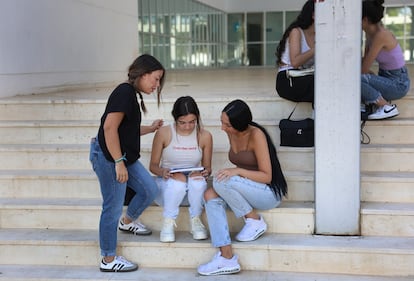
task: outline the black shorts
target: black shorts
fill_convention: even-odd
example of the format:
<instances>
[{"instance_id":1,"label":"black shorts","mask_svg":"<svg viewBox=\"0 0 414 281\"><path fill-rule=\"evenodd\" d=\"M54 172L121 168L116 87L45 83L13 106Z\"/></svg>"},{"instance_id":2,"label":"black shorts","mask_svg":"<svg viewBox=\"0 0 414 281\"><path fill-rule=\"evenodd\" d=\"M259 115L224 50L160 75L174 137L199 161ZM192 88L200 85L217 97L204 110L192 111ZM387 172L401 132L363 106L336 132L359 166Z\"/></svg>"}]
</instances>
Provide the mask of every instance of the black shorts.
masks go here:
<instances>
[{"instance_id":1,"label":"black shorts","mask_svg":"<svg viewBox=\"0 0 414 281\"><path fill-rule=\"evenodd\" d=\"M276 90L279 96L285 99L295 102L310 102L314 103L314 75L310 75L299 77L292 77L288 78L285 71L280 71L277 76L276 81Z\"/></svg>"}]
</instances>

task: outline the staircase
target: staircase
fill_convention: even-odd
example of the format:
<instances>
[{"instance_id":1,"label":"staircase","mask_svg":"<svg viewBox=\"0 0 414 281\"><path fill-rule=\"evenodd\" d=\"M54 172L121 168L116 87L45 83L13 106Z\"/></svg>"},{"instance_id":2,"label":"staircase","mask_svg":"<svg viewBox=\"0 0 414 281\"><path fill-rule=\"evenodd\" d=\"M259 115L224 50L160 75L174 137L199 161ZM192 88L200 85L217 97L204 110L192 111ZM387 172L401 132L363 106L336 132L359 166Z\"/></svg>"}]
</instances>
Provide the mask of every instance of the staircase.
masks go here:
<instances>
[{"instance_id":1,"label":"staircase","mask_svg":"<svg viewBox=\"0 0 414 281\"><path fill-rule=\"evenodd\" d=\"M0 99L0 240L0 280L167 280L194 280L199 278L195 268L210 259L216 251L208 241L194 241L189 233L189 221L187 209L183 206L177 221L176 243L159 243L159 233L162 223L162 212L160 207L153 205L145 211L141 220L155 231L148 237L118 233L119 253L140 264L140 270L130 273L115 274L99 272L98 224L101 207L101 197L97 179L88 160L90 138L95 136L111 88L82 89L56 93ZM268 232L256 242L233 242L234 250L240 257L242 273L225 277L203 277L212 280L223 278L234 280L347 280L383 281L388 280L414 280L414 110L414 91L397 103L400 113L398 117L388 120L367 122L365 129L371 140L370 144L361 146L361 237L314 235L314 211L313 148L299 148L277 147L279 157L289 185L289 195L279 208L261 212L268 224ZM157 109L155 97L144 96L149 111L142 124L149 124L155 118L163 118L166 123L172 122L171 109L176 98L183 95L192 95L199 104L204 126L214 135L213 171L230 165L227 159L228 143L226 136L220 129L220 113L225 104L236 98L244 99L252 109L254 120L267 127L278 147L279 141L278 121L289 114L295 104L277 97L274 88L274 69L239 69L190 71L172 71L168 73L161 106ZM142 140L142 162L148 167L152 135L145 135ZM311 116L311 107L306 104L300 104L295 112L297 118ZM229 212L231 232L237 232L244 223Z\"/></svg>"}]
</instances>

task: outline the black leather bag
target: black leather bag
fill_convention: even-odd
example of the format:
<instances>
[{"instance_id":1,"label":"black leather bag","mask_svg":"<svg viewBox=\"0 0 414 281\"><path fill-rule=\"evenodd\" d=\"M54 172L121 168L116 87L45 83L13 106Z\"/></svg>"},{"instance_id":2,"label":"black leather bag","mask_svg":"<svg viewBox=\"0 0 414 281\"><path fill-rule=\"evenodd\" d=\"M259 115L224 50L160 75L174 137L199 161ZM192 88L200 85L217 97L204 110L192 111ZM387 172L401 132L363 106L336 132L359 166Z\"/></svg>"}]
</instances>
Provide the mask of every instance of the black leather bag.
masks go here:
<instances>
[{"instance_id":1,"label":"black leather bag","mask_svg":"<svg viewBox=\"0 0 414 281\"><path fill-rule=\"evenodd\" d=\"M292 120L290 119L293 113L296 108L296 105L295 107L287 119L281 119L279 123L280 135L280 146L301 147L314 147L314 119L308 118L301 120Z\"/></svg>"}]
</instances>

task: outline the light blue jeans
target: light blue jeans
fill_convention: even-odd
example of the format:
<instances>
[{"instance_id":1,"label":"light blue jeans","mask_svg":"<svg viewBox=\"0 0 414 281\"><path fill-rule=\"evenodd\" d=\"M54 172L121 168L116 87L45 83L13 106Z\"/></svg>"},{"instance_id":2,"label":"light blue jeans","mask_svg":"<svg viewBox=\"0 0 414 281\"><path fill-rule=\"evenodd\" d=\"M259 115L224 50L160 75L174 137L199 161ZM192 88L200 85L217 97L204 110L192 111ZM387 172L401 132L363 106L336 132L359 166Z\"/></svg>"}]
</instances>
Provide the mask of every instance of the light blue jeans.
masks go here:
<instances>
[{"instance_id":1,"label":"light blue jeans","mask_svg":"<svg viewBox=\"0 0 414 281\"><path fill-rule=\"evenodd\" d=\"M158 205L163 206L163 217L168 218L176 219L179 213L179 205L189 206L189 213L191 218L202 215L204 199L202 198L207 187L207 181L203 178L187 178L187 182L183 182L172 179L165 179L158 177L156 181L160 189L160 191L155 201Z\"/></svg>"},{"instance_id":2,"label":"light blue jeans","mask_svg":"<svg viewBox=\"0 0 414 281\"><path fill-rule=\"evenodd\" d=\"M361 79L361 101L366 104L372 104L377 102L381 96L386 100L389 101L400 99L406 95L410 88L410 82L408 73L406 67L394 70L385 70L379 69L378 75L372 74L362 74Z\"/></svg>"},{"instance_id":3,"label":"light blue jeans","mask_svg":"<svg viewBox=\"0 0 414 281\"><path fill-rule=\"evenodd\" d=\"M230 245L231 241L226 211L228 206L238 218L250 213L253 209L264 210L275 208L281 203L281 198L275 194L269 186L265 184L256 182L239 176L234 176L225 181L218 181L213 178L213 187L220 197L209 200L205 203L205 206L208 222L213 247L220 247Z\"/></svg>"},{"instance_id":4,"label":"light blue jeans","mask_svg":"<svg viewBox=\"0 0 414 281\"><path fill-rule=\"evenodd\" d=\"M90 154L89 158L93 168L99 180L103 200L99 228L99 236L101 252L102 256L116 256L118 222L122 214L125 195L127 185L134 190L136 194L129 203L126 214L127 218L131 220L136 220L142 213L154 200L158 192L158 188L153 178L150 174L138 160L134 163L127 166L129 180L125 183L121 183L116 180L115 164L106 159L101 149L97 137L91 140L90 150Z\"/></svg>"}]
</instances>

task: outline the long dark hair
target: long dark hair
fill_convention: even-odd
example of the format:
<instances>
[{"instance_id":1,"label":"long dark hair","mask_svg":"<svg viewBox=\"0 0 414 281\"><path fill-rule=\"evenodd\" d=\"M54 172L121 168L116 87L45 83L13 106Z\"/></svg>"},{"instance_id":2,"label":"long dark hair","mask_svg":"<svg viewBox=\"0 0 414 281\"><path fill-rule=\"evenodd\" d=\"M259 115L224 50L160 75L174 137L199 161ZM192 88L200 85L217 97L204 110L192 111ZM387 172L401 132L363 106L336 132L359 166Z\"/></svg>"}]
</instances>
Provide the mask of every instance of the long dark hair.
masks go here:
<instances>
[{"instance_id":1,"label":"long dark hair","mask_svg":"<svg viewBox=\"0 0 414 281\"><path fill-rule=\"evenodd\" d=\"M314 0L308 0L304 5L300 13L297 17L294 22L291 23L285 31L280 41L275 53L276 59L276 63L279 65L281 62L281 57L286 47L286 41L288 38L292 29L299 27L302 29L306 29L314 23L313 15L314 13Z\"/></svg>"},{"instance_id":2,"label":"long dark hair","mask_svg":"<svg viewBox=\"0 0 414 281\"><path fill-rule=\"evenodd\" d=\"M178 98L175 102L171 113L175 121L177 121L179 117L184 116L190 114L194 114L196 117L197 125L197 132L200 132L202 124L201 121L200 112L196 102L195 101L191 96L183 96Z\"/></svg>"},{"instance_id":3,"label":"long dark hair","mask_svg":"<svg viewBox=\"0 0 414 281\"><path fill-rule=\"evenodd\" d=\"M231 126L238 131L242 131L246 130L249 125L255 126L261 130L265 134L266 138L271 162L272 170L272 179L269 185L273 190L280 198L283 196L287 195L287 184L285 178L281 169L280 163L278 159L276 149L268 133L265 128L258 124L252 121L252 114L248 105L243 101L238 99L233 101L226 105L222 112L226 113L229 119Z\"/></svg>"},{"instance_id":4,"label":"long dark hair","mask_svg":"<svg viewBox=\"0 0 414 281\"><path fill-rule=\"evenodd\" d=\"M373 24L375 24L381 21L384 15L384 8L383 3L384 5L384 0L366 0L362 2L362 18L367 17L368 21Z\"/></svg>"},{"instance_id":5,"label":"long dark hair","mask_svg":"<svg viewBox=\"0 0 414 281\"><path fill-rule=\"evenodd\" d=\"M160 80L160 85L157 90L157 98L158 106L160 103L160 98L162 87L163 89L166 74L165 73L165 69L161 63L153 56L147 54L143 54L135 59L134 61L130 66L128 70L128 82L133 84L136 78L141 77L146 74L151 73L154 71L161 70L164 72ZM143 99L141 92L137 88L136 90L140 97L142 110L145 114L147 111Z\"/></svg>"}]
</instances>

